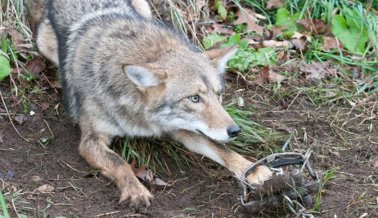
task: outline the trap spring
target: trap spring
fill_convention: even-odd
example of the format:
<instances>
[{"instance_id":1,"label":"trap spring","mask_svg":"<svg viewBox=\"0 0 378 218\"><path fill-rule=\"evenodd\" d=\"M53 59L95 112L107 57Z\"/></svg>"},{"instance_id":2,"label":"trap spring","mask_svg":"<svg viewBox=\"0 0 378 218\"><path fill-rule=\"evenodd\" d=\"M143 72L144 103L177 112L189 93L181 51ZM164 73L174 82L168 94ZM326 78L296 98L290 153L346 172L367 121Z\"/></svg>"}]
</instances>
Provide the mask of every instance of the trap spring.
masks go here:
<instances>
[{"instance_id":1,"label":"trap spring","mask_svg":"<svg viewBox=\"0 0 378 218\"><path fill-rule=\"evenodd\" d=\"M309 205L312 201L312 196L309 194L318 192L320 184L320 179L318 173L312 169L309 160L311 154L311 150L308 150L305 154L294 152L289 152L272 154L256 162L247 169L243 174L240 180L243 188L243 196L241 196L241 204L253 211L257 211L265 207L273 206L278 207L284 203L289 210L298 217L311 217L311 215L305 213L305 207L296 200L300 199L301 202ZM284 190L264 197L259 193L257 186L251 185L246 182L246 178L257 169L260 165L264 165L270 168L278 178L282 178L286 175L281 167L290 166L299 166L300 168L296 168L286 176L288 178L287 181L291 181L296 184L289 184L290 190ZM269 189L264 184L261 188ZM307 177L303 176L307 173ZM255 196L251 199L254 194Z\"/></svg>"}]
</instances>

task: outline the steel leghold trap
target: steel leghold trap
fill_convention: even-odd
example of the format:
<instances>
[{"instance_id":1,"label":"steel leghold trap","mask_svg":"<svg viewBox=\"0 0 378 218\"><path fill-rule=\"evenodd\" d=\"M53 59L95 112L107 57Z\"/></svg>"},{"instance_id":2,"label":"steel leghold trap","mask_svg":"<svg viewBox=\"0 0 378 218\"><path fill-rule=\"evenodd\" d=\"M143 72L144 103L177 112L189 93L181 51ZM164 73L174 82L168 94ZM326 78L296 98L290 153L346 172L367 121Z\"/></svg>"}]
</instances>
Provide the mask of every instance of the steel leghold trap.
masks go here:
<instances>
[{"instance_id":1,"label":"steel leghold trap","mask_svg":"<svg viewBox=\"0 0 378 218\"><path fill-rule=\"evenodd\" d=\"M320 178L317 172L313 170L310 164L309 159L311 152L309 149L304 155L300 153L292 152L279 153L270 155L256 162L244 172L243 177L240 181L243 188L243 196L241 196L241 201L242 205L252 212L258 212L267 208L284 208L299 217L312 217L312 214L306 214L306 207L312 206L313 196L320 190ZM251 185L246 182L246 178L256 170L260 165L264 165L268 167L273 171L273 175L271 179L266 181L263 185Z\"/></svg>"}]
</instances>

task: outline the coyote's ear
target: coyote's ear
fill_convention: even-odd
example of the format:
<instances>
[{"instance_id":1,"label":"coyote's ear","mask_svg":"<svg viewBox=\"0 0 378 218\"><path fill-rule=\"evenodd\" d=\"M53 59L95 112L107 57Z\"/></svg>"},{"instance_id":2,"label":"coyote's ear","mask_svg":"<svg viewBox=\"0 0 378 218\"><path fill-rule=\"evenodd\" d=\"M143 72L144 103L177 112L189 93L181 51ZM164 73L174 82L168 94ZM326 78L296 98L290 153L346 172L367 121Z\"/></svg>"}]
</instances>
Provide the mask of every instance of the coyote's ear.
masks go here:
<instances>
[{"instance_id":1,"label":"coyote's ear","mask_svg":"<svg viewBox=\"0 0 378 218\"><path fill-rule=\"evenodd\" d=\"M220 74L224 73L227 65L227 62L234 56L238 49L239 48L234 47L230 47L228 48L214 49L207 51L204 52L205 55L210 59L212 63L217 69Z\"/></svg>"},{"instance_id":2,"label":"coyote's ear","mask_svg":"<svg viewBox=\"0 0 378 218\"><path fill-rule=\"evenodd\" d=\"M157 86L162 83L161 82L162 76L157 73L153 72L150 68L134 65L127 65L129 66L124 66L123 69L125 73L132 82L138 86L143 87L150 87Z\"/></svg>"}]
</instances>

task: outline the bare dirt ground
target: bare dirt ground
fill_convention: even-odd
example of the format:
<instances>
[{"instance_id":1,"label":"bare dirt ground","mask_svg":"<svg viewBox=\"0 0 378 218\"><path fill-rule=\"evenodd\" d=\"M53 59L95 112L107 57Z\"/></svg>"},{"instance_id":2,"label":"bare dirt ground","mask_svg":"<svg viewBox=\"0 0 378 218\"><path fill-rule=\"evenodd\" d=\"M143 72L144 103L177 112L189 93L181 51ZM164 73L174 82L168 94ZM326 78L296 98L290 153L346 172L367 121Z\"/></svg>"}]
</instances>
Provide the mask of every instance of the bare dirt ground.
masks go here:
<instances>
[{"instance_id":1,"label":"bare dirt ground","mask_svg":"<svg viewBox=\"0 0 378 218\"><path fill-rule=\"evenodd\" d=\"M147 208L130 208L122 204L118 204L118 190L114 184L90 168L78 154L76 149L80 135L80 129L70 122L59 103L59 95L51 88L45 90L47 94L35 95L29 100L30 108L34 115L26 114L22 126L14 122L14 128L8 118L9 114L13 120L16 115L23 114L21 104L9 92L10 87L4 81L0 86L5 104L0 104L0 184L9 206L11 217L15 217L19 214L25 214L29 217L204 217L251 217L264 216L265 212L252 215L242 208L238 200L241 190L236 181L226 170L201 159L205 168L195 165L178 168L173 161L168 160L170 172L159 172L158 177L173 185L164 189L155 187L151 189L155 197L152 206ZM295 99L285 99L292 103L287 109L283 109L281 103L274 101L268 93L263 92L257 87L250 87L247 91L239 92L228 91L234 96L243 95L247 105L253 105L255 109L251 118L277 131L281 129L290 129L294 131L293 148L307 149L311 146L314 150L313 163L317 169L324 171L331 169L335 171L335 178L327 183L322 190L321 213L314 216L318 217L378 217L378 169L372 166L378 157L378 122L376 116L377 105L369 105L363 110L342 104L330 106L316 107L307 101L305 96L298 95ZM36 190L43 185L48 185L54 189L50 192L43 194ZM17 134L16 129L25 140ZM285 216L281 214L276 217Z\"/></svg>"}]
</instances>

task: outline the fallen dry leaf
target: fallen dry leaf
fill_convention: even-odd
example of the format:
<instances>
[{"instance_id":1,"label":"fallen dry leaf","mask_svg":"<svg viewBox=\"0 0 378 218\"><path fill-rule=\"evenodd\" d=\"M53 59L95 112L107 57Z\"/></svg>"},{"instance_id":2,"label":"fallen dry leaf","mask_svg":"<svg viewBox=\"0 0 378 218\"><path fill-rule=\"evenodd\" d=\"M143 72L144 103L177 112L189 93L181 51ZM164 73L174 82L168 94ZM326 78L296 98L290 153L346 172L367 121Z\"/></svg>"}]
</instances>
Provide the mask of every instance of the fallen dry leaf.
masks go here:
<instances>
[{"instance_id":1,"label":"fallen dry leaf","mask_svg":"<svg viewBox=\"0 0 378 218\"><path fill-rule=\"evenodd\" d=\"M137 177L143 181L145 182L149 182L153 181L154 177L154 175L153 171L148 169L148 168L144 166L136 168L136 164L134 160L130 165L136 177Z\"/></svg>"},{"instance_id":2,"label":"fallen dry leaf","mask_svg":"<svg viewBox=\"0 0 378 218\"><path fill-rule=\"evenodd\" d=\"M159 186L171 186L169 184L158 178L155 178L153 182L152 180L152 184Z\"/></svg>"},{"instance_id":3,"label":"fallen dry leaf","mask_svg":"<svg viewBox=\"0 0 378 218\"><path fill-rule=\"evenodd\" d=\"M136 163L134 159L130 165L136 177L140 179L144 182L145 182L159 186L171 186L167 184L167 183L160 179L156 177L154 172L146 167L144 166L140 167L136 167Z\"/></svg>"},{"instance_id":4,"label":"fallen dry leaf","mask_svg":"<svg viewBox=\"0 0 378 218\"><path fill-rule=\"evenodd\" d=\"M293 39L292 38L291 43L295 49L303 53L307 48L309 44L309 42L308 44L305 38L300 38L302 39Z\"/></svg>"},{"instance_id":5,"label":"fallen dry leaf","mask_svg":"<svg viewBox=\"0 0 378 218\"><path fill-rule=\"evenodd\" d=\"M209 33L217 33L221 35L231 35L235 32L233 30L229 28L225 28L223 24L213 23L211 26L211 30L210 28Z\"/></svg>"},{"instance_id":6,"label":"fallen dry leaf","mask_svg":"<svg viewBox=\"0 0 378 218\"><path fill-rule=\"evenodd\" d=\"M259 74L254 82L257 84L261 85L267 82L268 82L270 68L267 66L268 67L263 67L261 70L260 74Z\"/></svg>"},{"instance_id":7,"label":"fallen dry leaf","mask_svg":"<svg viewBox=\"0 0 378 218\"><path fill-rule=\"evenodd\" d=\"M41 183L39 182L43 181L42 177L38 176L39 175L35 175L31 177L31 181L35 183Z\"/></svg>"},{"instance_id":8,"label":"fallen dry leaf","mask_svg":"<svg viewBox=\"0 0 378 218\"><path fill-rule=\"evenodd\" d=\"M274 123L273 126L275 130L279 130L289 132L287 133L292 133L295 129L291 127L284 125L286 124L280 123ZM286 107L285 109L287 109Z\"/></svg>"},{"instance_id":9,"label":"fallen dry leaf","mask_svg":"<svg viewBox=\"0 0 378 218\"><path fill-rule=\"evenodd\" d=\"M19 114L15 116L14 115L13 119L18 125L22 125L27 119L25 115L21 114Z\"/></svg>"},{"instance_id":10,"label":"fallen dry leaf","mask_svg":"<svg viewBox=\"0 0 378 218\"><path fill-rule=\"evenodd\" d=\"M34 190L34 192L36 191L42 193L50 193L54 191L54 187L48 184L45 184L41 186Z\"/></svg>"},{"instance_id":11,"label":"fallen dry leaf","mask_svg":"<svg viewBox=\"0 0 378 218\"><path fill-rule=\"evenodd\" d=\"M284 4L284 0L270 0L267 2L266 9L268 10L277 8L281 8Z\"/></svg>"},{"instance_id":12,"label":"fallen dry leaf","mask_svg":"<svg viewBox=\"0 0 378 218\"><path fill-rule=\"evenodd\" d=\"M248 28L248 30L258 32L256 33L262 34L263 32L263 27L257 24L258 19L257 18L255 15L255 14L251 9L245 8L247 9L239 10L235 15L239 18L233 23L236 24L242 24L246 23Z\"/></svg>"},{"instance_id":13,"label":"fallen dry leaf","mask_svg":"<svg viewBox=\"0 0 378 218\"><path fill-rule=\"evenodd\" d=\"M258 44L260 44L262 48L263 47L290 47L291 45L289 41L283 41L269 40L265 40L261 42L257 42L252 40L249 40L249 44L253 45Z\"/></svg>"},{"instance_id":14,"label":"fallen dry leaf","mask_svg":"<svg viewBox=\"0 0 378 218\"><path fill-rule=\"evenodd\" d=\"M301 39L305 38L307 41L311 42L312 40L312 36L310 35L297 32L294 32L291 38L294 39Z\"/></svg>"},{"instance_id":15,"label":"fallen dry leaf","mask_svg":"<svg viewBox=\"0 0 378 218\"><path fill-rule=\"evenodd\" d=\"M270 82L281 83L284 79L285 81L286 77L277 73L271 71L269 72L269 76L268 78Z\"/></svg>"},{"instance_id":16,"label":"fallen dry leaf","mask_svg":"<svg viewBox=\"0 0 378 218\"><path fill-rule=\"evenodd\" d=\"M301 25L304 29L305 30L314 34L322 34L326 32L327 31L327 27L324 21L317 19L301 19L297 21L297 24Z\"/></svg>"},{"instance_id":17,"label":"fallen dry leaf","mask_svg":"<svg viewBox=\"0 0 378 218\"><path fill-rule=\"evenodd\" d=\"M278 51L277 54L278 61L279 60L284 60L286 55L286 53L283 49L282 51Z\"/></svg>"},{"instance_id":18,"label":"fallen dry leaf","mask_svg":"<svg viewBox=\"0 0 378 218\"><path fill-rule=\"evenodd\" d=\"M26 65L27 69L32 73L36 75L42 72L46 69L46 64L43 58L39 56L35 56L34 58L29 61Z\"/></svg>"},{"instance_id":19,"label":"fallen dry leaf","mask_svg":"<svg viewBox=\"0 0 378 218\"><path fill-rule=\"evenodd\" d=\"M270 37L274 38L278 38L276 37L283 35L283 31L288 28L286 27L279 27L275 26L271 28L270 31L272 32L272 36Z\"/></svg>"},{"instance_id":20,"label":"fallen dry leaf","mask_svg":"<svg viewBox=\"0 0 378 218\"><path fill-rule=\"evenodd\" d=\"M336 37L332 37L324 36L323 39L323 50L326 51L330 51L332 49L338 49L342 48L342 46L339 41Z\"/></svg>"},{"instance_id":21,"label":"fallen dry leaf","mask_svg":"<svg viewBox=\"0 0 378 218\"><path fill-rule=\"evenodd\" d=\"M41 105L41 109L42 111L46 111L49 107L49 102L42 102Z\"/></svg>"},{"instance_id":22,"label":"fallen dry leaf","mask_svg":"<svg viewBox=\"0 0 378 218\"><path fill-rule=\"evenodd\" d=\"M263 67L260 74L258 75L256 80L255 81L256 84L262 85L262 84L267 82L274 83L280 83L287 78L283 76L270 70L271 69L267 66L265 67Z\"/></svg>"},{"instance_id":23,"label":"fallen dry leaf","mask_svg":"<svg viewBox=\"0 0 378 218\"><path fill-rule=\"evenodd\" d=\"M12 39L12 43L15 48L18 48L19 46L19 45L23 44L24 40L25 42L23 35L15 29L13 28L7 28L7 32L11 38Z\"/></svg>"},{"instance_id":24,"label":"fallen dry leaf","mask_svg":"<svg viewBox=\"0 0 378 218\"><path fill-rule=\"evenodd\" d=\"M306 79L312 82L318 82L327 76L334 74L336 74L336 72L337 70L331 66L330 66L328 62L321 63L319 62L311 62L313 63L305 64L307 63L302 63L300 66L300 71L306 74Z\"/></svg>"}]
</instances>

